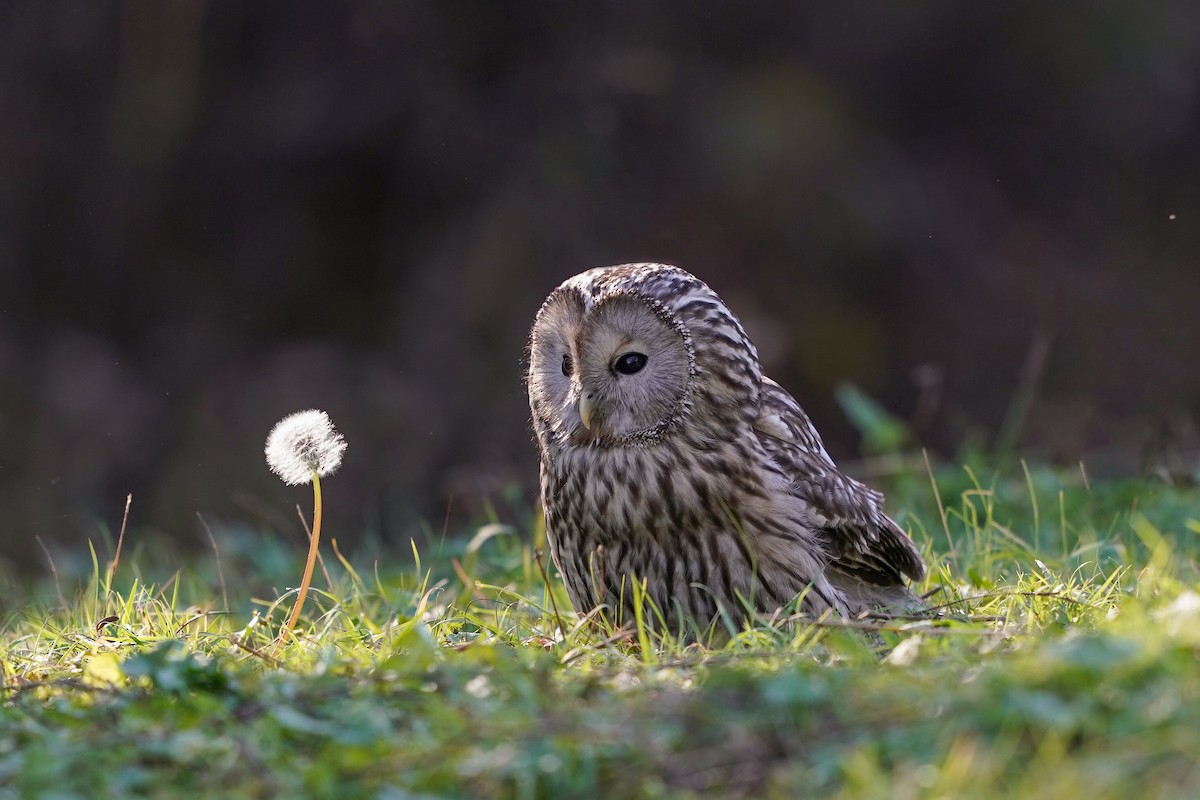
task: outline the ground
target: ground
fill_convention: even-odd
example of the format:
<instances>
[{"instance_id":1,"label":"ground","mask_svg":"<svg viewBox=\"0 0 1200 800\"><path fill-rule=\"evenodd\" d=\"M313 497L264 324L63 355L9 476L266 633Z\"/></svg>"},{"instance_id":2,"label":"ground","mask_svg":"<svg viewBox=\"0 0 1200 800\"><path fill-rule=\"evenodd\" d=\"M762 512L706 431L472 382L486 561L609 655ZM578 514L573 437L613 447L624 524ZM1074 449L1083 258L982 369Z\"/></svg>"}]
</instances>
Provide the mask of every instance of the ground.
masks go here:
<instances>
[{"instance_id":1,"label":"ground","mask_svg":"<svg viewBox=\"0 0 1200 800\"><path fill-rule=\"evenodd\" d=\"M1200 797L1200 490L1191 481L1097 479L1078 469L1036 467L1018 463L927 468L918 456L881 478L890 509L923 549L932 570L920 589L942 613L934 619L818 623L777 618L705 646L662 640L646 629L623 635L578 623L552 567L543 571L536 511L518 502L481 526L404 551L368 545L345 559L328 544L296 640L280 648L271 643L292 603L304 554L303 543L216 527L213 552L178 565L181 555L132 544L111 577L105 541L82 576L60 563L57 578L7 587L0 647L4 689L0 713L0 796L180 796L202 791L229 797L565 797L569 796L1122 797Z\"/></svg>"}]
</instances>

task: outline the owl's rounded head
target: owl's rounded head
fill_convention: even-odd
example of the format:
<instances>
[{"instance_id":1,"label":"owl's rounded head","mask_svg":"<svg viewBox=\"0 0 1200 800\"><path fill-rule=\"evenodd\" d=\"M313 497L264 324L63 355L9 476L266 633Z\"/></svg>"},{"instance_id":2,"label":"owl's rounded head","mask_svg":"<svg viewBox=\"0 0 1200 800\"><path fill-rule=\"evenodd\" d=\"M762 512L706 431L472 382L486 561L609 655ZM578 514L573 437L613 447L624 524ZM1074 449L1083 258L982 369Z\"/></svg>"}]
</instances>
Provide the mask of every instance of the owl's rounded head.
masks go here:
<instances>
[{"instance_id":1,"label":"owl's rounded head","mask_svg":"<svg viewBox=\"0 0 1200 800\"><path fill-rule=\"evenodd\" d=\"M634 264L588 270L564 282L550 294L536 317L530 336L528 386L531 409L541 444L619 446L653 444L686 419L693 420L698 410L710 410L704 416L712 422L727 404L745 402L748 391L756 393L759 376L757 358L739 323L707 286L684 270L659 264ZM740 377L752 373L751 387Z\"/></svg>"}]
</instances>

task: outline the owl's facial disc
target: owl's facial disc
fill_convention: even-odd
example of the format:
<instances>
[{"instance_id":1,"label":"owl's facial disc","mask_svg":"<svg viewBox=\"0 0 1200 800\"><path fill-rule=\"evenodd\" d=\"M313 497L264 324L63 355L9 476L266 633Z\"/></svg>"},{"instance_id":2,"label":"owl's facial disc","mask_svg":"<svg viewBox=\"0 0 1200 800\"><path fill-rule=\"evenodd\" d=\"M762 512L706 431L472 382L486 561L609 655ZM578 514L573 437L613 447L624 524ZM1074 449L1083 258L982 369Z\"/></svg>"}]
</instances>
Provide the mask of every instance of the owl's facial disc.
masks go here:
<instances>
[{"instance_id":1,"label":"owl's facial disc","mask_svg":"<svg viewBox=\"0 0 1200 800\"><path fill-rule=\"evenodd\" d=\"M658 430L678 413L691 375L691 356L683 333L663 306L634 294L614 294L590 304L574 289L562 288L551 295L539 313L531 335L528 388L536 426L562 444L579 446L616 444L625 437Z\"/></svg>"},{"instance_id":2,"label":"owl's facial disc","mask_svg":"<svg viewBox=\"0 0 1200 800\"><path fill-rule=\"evenodd\" d=\"M655 429L675 414L686 389L690 372L689 355L681 334L664 316L664 312L636 295L614 295L600 301L583 319L574 341L577 364L572 380L578 417L583 429L574 438L580 442L608 440Z\"/></svg>"},{"instance_id":3,"label":"owl's facial disc","mask_svg":"<svg viewBox=\"0 0 1200 800\"><path fill-rule=\"evenodd\" d=\"M641 371L648 362L648 356L633 349L620 355L613 361L612 368L614 372L620 375L633 375ZM584 428L590 430L593 416L596 410L596 393L589 391L581 391L578 403L578 412Z\"/></svg>"}]
</instances>

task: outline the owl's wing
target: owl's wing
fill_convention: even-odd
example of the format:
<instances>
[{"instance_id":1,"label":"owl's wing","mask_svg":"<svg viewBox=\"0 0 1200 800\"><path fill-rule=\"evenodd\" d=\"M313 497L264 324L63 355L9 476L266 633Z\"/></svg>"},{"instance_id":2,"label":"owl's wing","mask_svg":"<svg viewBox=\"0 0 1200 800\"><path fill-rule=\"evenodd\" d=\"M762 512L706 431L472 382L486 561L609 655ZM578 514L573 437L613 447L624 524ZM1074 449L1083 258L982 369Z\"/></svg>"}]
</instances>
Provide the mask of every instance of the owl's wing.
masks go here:
<instances>
[{"instance_id":1,"label":"owl's wing","mask_svg":"<svg viewBox=\"0 0 1200 800\"><path fill-rule=\"evenodd\" d=\"M883 495L840 472L825 449L817 432L801 407L783 388L764 376L759 410L754 427L765 449L791 483L791 492L809 504L817 514L835 565L872 583L887 585L902 582L901 574L917 581L924 576L924 565L912 541L883 511Z\"/></svg>"}]
</instances>

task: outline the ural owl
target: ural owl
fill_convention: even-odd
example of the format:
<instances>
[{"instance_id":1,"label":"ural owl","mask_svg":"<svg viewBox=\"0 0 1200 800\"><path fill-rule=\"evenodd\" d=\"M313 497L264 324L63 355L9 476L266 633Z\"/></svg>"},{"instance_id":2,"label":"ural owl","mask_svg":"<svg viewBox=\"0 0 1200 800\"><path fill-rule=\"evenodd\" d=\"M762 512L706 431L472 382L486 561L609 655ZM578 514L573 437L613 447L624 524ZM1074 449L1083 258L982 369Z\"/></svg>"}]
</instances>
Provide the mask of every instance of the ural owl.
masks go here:
<instances>
[{"instance_id":1,"label":"ural owl","mask_svg":"<svg viewBox=\"0 0 1200 800\"><path fill-rule=\"evenodd\" d=\"M654 604L647 618L679 631L697 623L701 629L721 617L728 626L740 626L750 612L771 612L801 596L801 608L811 614L854 615L873 608L912 608L918 601L905 586L903 578L922 579L925 567L911 539L883 512L883 495L840 473L807 416L788 392L762 373L756 351L737 318L708 286L682 269L650 262L592 269L570 278L551 293L537 313L530 336L528 394L541 460L541 491L549 546L575 609L584 614L602 603L622 621L632 619L636 595Z\"/></svg>"}]
</instances>

